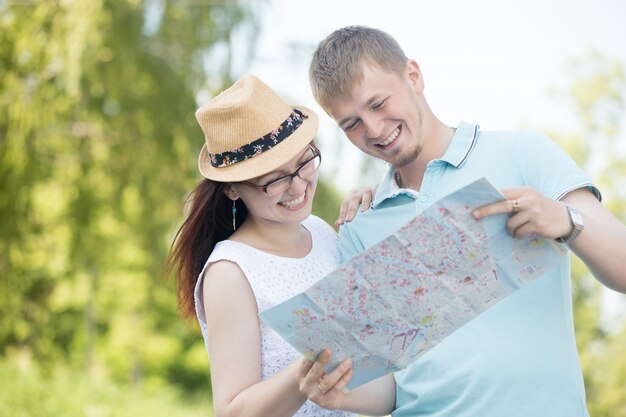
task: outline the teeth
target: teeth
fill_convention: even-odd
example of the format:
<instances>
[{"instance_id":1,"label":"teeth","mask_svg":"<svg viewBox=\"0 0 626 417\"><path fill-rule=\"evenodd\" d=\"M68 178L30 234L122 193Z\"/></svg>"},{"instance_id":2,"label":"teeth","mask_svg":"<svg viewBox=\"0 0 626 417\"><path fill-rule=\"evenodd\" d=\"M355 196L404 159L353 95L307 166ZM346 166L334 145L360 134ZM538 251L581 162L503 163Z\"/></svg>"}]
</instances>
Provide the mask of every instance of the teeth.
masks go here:
<instances>
[{"instance_id":1,"label":"teeth","mask_svg":"<svg viewBox=\"0 0 626 417\"><path fill-rule=\"evenodd\" d=\"M392 143L398 136L400 132L400 128L396 128L388 138L382 142L378 143L379 146L386 146Z\"/></svg>"},{"instance_id":2,"label":"teeth","mask_svg":"<svg viewBox=\"0 0 626 417\"><path fill-rule=\"evenodd\" d=\"M302 196L290 201L281 202L280 204L289 208L292 208L300 204L304 201L305 197L303 194Z\"/></svg>"}]
</instances>

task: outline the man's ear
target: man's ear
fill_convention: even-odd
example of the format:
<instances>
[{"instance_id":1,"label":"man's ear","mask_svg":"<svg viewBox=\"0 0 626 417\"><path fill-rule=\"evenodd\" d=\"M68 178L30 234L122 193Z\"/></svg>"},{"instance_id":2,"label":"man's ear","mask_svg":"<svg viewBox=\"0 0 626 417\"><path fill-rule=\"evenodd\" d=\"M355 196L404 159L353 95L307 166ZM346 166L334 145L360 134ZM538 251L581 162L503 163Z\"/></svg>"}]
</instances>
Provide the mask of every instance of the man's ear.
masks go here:
<instances>
[{"instance_id":1,"label":"man's ear","mask_svg":"<svg viewBox=\"0 0 626 417\"><path fill-rule=\"evenodd\" d=\"M416 93L422 93L424 88L424 83L420 68L416 61L412 59L408 59L406 66L406 73L408 80Z\"/></svg>"},{"instance_id":2,"label":"man's ear","mask_svg":"<svg viewBox=\"0 0 626 417\"><path fill-rule=\"evenodd\" d=\"M231 183L230 183L225 186L224 190L224 194L230 199L234 201L240 198L239 194L237 192Z\"/></svg>"}]
</instances>

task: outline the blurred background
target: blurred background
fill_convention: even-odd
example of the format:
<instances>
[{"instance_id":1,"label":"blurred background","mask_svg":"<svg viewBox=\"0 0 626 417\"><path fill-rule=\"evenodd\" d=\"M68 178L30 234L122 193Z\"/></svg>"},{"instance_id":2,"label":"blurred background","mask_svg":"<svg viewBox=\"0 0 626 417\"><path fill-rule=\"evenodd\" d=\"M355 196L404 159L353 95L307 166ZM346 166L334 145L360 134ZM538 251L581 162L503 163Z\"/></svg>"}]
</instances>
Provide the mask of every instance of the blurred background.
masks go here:
<instances>
[{"instance_id":1,"label":"blurred background","mask_svg":"<svg viewBox=\"0 0 626 417\"><path fill-rule=\"evenodd\" d=\"M310 55L316 44L335 28L360 23L387 30L422 67L430 107L450 126L462 120L480 123L485 130L530 127L544 131L568 151L602 189L605 204L622 222L626 222L626 25L626 3L620 0L583 1L410 0L323 0L304 2L273 0L0 0L0 416L212 416L210 366L197 325L177 316L173 286L163 271L170 242L182 221L182 202L199 178L195 159L204 139L193 115L196 108L246 73L254 72L289 100L318 109L322 121L318 141L324 157L314 212L333 223L340 199L350 188L376 183L386 166L360 155L312 100L306 76ZM625 297L600 287L580 262L573 259L575 322L591 417L626 417L626 326Z\"/></svg>"}]
</instances>

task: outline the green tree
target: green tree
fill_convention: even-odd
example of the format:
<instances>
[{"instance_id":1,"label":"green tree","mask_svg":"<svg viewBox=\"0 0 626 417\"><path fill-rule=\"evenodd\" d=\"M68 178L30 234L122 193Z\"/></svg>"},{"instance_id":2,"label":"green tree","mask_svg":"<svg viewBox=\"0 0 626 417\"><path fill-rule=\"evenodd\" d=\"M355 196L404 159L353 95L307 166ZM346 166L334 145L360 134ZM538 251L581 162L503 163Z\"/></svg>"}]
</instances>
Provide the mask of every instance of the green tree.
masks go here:
<instances>
[{"instance_id":1,"label":"green tree","mask_svg":"<svg viewBox=\"0 0 626 417\"><path fill-rule=\"evenodd\" d=\"M176 314L174 290L164 284L163 265L185 195L200 178L194 165L203 136L194 119L197 93L214 94L230 83L233 36L245 37L251 52L258 27L252 2L221 1L211 2L116 0L77 0L70 2L46 0L31 2L6 2L0 6L0 352L10 361L31 362L50 369L59 362L78 364L95 376L104 373L117 380L157 388L171 381L188 388L207 386L207 358L194 325L185 326Z\"/></svg>"}]
</instances>

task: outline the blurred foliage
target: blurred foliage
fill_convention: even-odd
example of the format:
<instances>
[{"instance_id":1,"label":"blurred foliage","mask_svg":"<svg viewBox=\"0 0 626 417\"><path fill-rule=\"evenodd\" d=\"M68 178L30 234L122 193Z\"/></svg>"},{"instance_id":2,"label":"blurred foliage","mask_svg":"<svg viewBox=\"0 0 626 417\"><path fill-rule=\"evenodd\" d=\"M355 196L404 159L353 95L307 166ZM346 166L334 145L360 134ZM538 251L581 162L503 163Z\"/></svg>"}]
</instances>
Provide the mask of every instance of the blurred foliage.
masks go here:
<instances>
[{"instance_id":1,"label":"blurred foliage","mask_svg":"<svg viewBox=\"0 0 626 417\"><path fill-rule=\"evenodd\" d=\"M159 389L158 393L147 391L141 387L128 388L107 381L90 379L83 373L63 371L49 375L33 370L26 373L5 363L0 363L0 417L134 417L141 416L162 417L203 417L212 416L209 398L195 399L191 403L176 390L166 387Z\"/></svg>"},{"instance_id":2,"label":"blurred foliage","mask_svg":"<svg viewBox=\"0 0 626 417\"><path fill-rule=\"evenodd\" d=\"M592 51L588 55L572 60L570 67L569 89L559 94L571 107L578 124L569 128L574 133L554 132L549 133L590 175L603 194L603 203L622 223L626 223L626 122L624 118L626 101L626 69L621 62L617 62ZM578 348L582 364L587 394L587 404L591 417L626 417L626 358L624 354L626 343L626 321L623 317L615 329L609 329L602 319L602 292L611 290L603 289L579 259L572 255L574 315ZM626 304L626 297L621 301Z\"/></svg>"},{"instance_id":3,"label":"blurred foliage","mask_svg":"<svg viewBox=\"0 0 626 417\"><path fill-rule=\"evenodd\" d=\"M10 384L12 369L20 369L26 379L3 393L13 404L27 402L31 388L34 396L46 395L61 364L74 374L90 376L81 380L104 381L154 392L173 386L189 395L209 392L208 359L195 323L184 323L177 314L174 291L165 280L163 266L173 232L182 219L182 199L200 178L195 167L203 136L194 118L197 95L213 95L231 83L231 53L245 54L251 52L231 47L234 35L252 50L258 27L252 2L226 0L213 2L116 0L6 1L0 4L0 356L6 365L0 378L3 390ZM61 388L50 393L59 397L24 415L73 415ZM110 395L126 405L132 396L121 391ZM45 381L38 385L26 377L31 371ZM87 387L84 401L97 391L95 384L91 393ZM121 415L107 412L92 415Z\"/></svg>"},{"instance_id":4,"label":"blurred foliage","mask_svg":"<svg viewBox=\"0 0 626 417\"><path fill-rule=\"evenodd\" d=\"M339 205L343 198L332 184L332 179L328 180L321 176L316 189L315 197L313 203L313 214L314 214L322 218L333 227L339 212Z\"/></svg>"}]
</instances>

